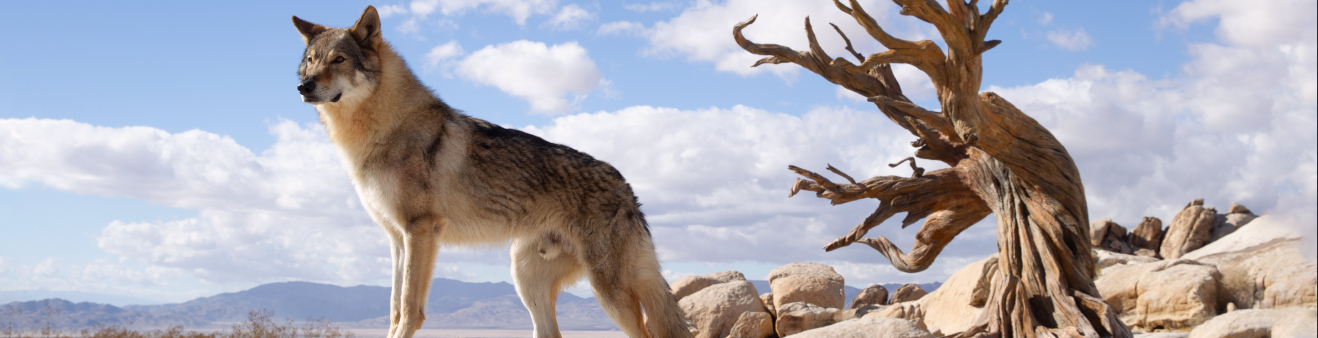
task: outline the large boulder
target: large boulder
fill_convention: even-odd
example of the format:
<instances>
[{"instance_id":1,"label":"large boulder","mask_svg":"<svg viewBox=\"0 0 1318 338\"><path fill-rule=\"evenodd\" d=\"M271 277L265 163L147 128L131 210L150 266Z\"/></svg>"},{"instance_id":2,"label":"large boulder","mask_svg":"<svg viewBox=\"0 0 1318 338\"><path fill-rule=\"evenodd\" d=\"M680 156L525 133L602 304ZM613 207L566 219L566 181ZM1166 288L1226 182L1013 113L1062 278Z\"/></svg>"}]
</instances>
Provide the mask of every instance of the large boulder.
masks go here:
<instances>
[{"instance_id":1,"label":"large boulder","mask_svg":"<svg viewBox=\"0 0 1318 338\"><path fill-rule=\"evenodd\" d=\"M773 300L773 293L765 293L760 295L760 299L767 309L769 314L775 317L777 316L777 312L774 305Z\"/></svg>"},{"instance_id":2,"label":"large boulder","mask_svg":"<svg viewBox=\"0 0 1318 338\"><path fill-rule=\"evenodd\" d=\"M1113 266L1136 264L1134 265L1151 263L1159 261L1159 259L1148 257L1123 254L1102 250L1095 250L1095 256L1097 263L1097 268L1101 271Z\"/></svg>"},{"instance_id":3,"label":"large boulder","mask_svg":"<svg viewBox=\"0 0 1318 338\"><path fill-rule=\"evenodd\" d=\"M825 327L807 331L791 336L795 338L935 338L932 334L920 328L910 321L891 318L863 318L844 322Z\"/></svg>"},{"instance_id":4,"label":"large boulder","mask_svg":"<svg viewBox=\"0 0 1318 338\"><path fill-rule=\"evenodd\" d=\"M727 337L744 313L751 312L768 313L757 294L756 288L749 282L743 281L734 281L707 287L700 291L686 297L679 301L679 305L686 315L688 320L694 323L699 332L696 338L720 338Z\"/></svg>"},{"instance_id":5,"label":"large boulder","mask_svg":"<svg viewBox=\"0 0 1318 338\"><path fill-rule=\"evenodd\" d=\"M1287 309L1285 310L1242 310L1219 316L1194 329L1188 337L1193 338L1288 338L1311 337L1315 336L1315 329L1318 329L1318 313L1311 309Z\"/></svg>"},{"instance_id":6,"label":"large boulder","mask_svg":"<svg viewBox=\"0 0 1318 338\"><path fill-rule=\"evenodd\" d=\"M889 293L887 289L881 285L873 284L859 291L856 297L851 304L850 309L858 309L870 305L884 305L888 304L888 299Z\"/></svg>"},{"instance_id":7,"label":"large boulder","mask_svg":"<svg viewBox=\"0 0 1318 338\"><path fill-rule=\"evenodd\" d=\"M1312 308L1318 305L1318 295L1315 291L1318 286L1318 268L1312 260L1306 258L1302 235L1295 230L1295 226L1310 226L1314 225L1293 225L1284 220L1264 215L1250 223L1247 227L1184 257L1190 259L1214 265L1221 271L1224 303L1231 303L1241 309L1270 309L1296 307Z\"/></svg>"},{"instance_id":8,"label":"large boulder","mask_svg":"<svg viewBox=\"0 0 1318 338\"><path fill-rule=\"evenodd\" d=\"M768 338L776 335L773 319L768 313L758 312L744 312L733 327L728 338Z\"/></svg>"},{"instance_id":9,"label":"large boulder","mask_svg":"<svg viewBox=\"0 0 1318 338\"><path fill-rule=\"evenodd\" d=\"M1238 204L1233 204L1226 215L1218 215L1215 221L1212 233L1210 237L1210 243L1218 240L1242 228L1259 216L1253 214L1250 210Z\"/></svg>"},{"instance_id":10,"label":"large boulder","mask_svg":"<svg viewBox=\"0 0 1318 338\"><path fill-rule=\"evenodd\" d=\"M1176 331L1188 330L1218 315L1219 280L1223 277L1215 266L1187 260L1169 260L1135 265L1118 265L1107 268L1095 282L1099 292L1123 322L1133 329L1149 332L1169 330Z\"/></svg>"},{"instance_id":11,"label":"large boulder","mask_svg":"<svg viewBox=\"0 0 1318 338\"><path fill-rule=\"evenodd\" d=\"M798 333L814 329L831 325L837 322L836 316L842 311L835 308L824 308L810 303L802 302L795 302L778 306L778 315L775 325L776 331L780 337L785 337Z\"/></svg>"},{"instance_id":12,"label":"large boulder","mask_svg":"<svg viewBox=\"0 0 1318 338\"><path fill-rule=\"evenodd\" d=\"M775 269L769 273L768 279L774 298L774 306L781 315L783 305L798 302L804 302L824 308L842 309L845 305L844 278L830 266L812 263L794 263Z\"/></svg>"},{"instance_id":13,"label":"large boulder","mask_svg":"<svg viewBox=\"0 0 1318 338\"><path fill-rule=\"evenodd\" d=\"M1134 250L1149 250L1156 254L1160 249L1165 233L1161 219L1153 217L1145 217L1141 223L1133 230L1127 238L1127 241Z\"/></svg>"},{"instance_id":14,"label":"large boulder","mask_svg":"<svg viewBox=\"0 0 1318 338\"><path fill-rule=\"evenodd\" d=\"M1119 253L1128 254L1134 253L1134 249L1127 242L1128 233L1126 228L1119 225L1108 218L1104 218L1096 221L1091 222L1091 239L1092 243L1095 248Z\"/></svg>"},{"instance_id":15,"label":"large boulder","mask_svg":"<svg viewBox=\"0 0 1318 338\"><path fill-rule=\"evenodd\" d=\"M924 310L923 323L932 331L940 331L947 334L953 334L962 332L970 328L979 317L985 304L992 278L997 270L997 259L996 256L969 264L954 274L940 287L917 302Z\"/></svg>"},{"instance_id":16,"label":"large boulder","mask_svg":"<svg viewBox=\"0 0 1318 338\"><path fill-rule=\"evenodd\" d=\"M1164 259L1173 259L1180 258L1185 254L1198 249L1208 244L1210 240L1217 213L1215 209L1204 208L1202 198L1192 202L1177 214L1168 228L1159 252Z\"/></svg>"},{"instance_id":17,"label":"large boulder","mask_svg":"<svg viewBox=\"0 0 1318 338\"><path fill-rule=\"evenodd\" d=\"M893 292L890 303L894 304L906 302L916 301L929 294L919 286L915 284L907 284L902 286Z\"/></svg>"},{"instance_id":18,"label":"large boulder","mask_svg":"<svg viewBox=\"0 0 1318 338\"><path fill-rule=\"evenodd\" d=\"M747 281L743 274L737 271L723 272L700 276L692 276L684 277L670 284L671 291L679 300L704 289L710 286L736 281Z\"/></svg>"}]
</instances>

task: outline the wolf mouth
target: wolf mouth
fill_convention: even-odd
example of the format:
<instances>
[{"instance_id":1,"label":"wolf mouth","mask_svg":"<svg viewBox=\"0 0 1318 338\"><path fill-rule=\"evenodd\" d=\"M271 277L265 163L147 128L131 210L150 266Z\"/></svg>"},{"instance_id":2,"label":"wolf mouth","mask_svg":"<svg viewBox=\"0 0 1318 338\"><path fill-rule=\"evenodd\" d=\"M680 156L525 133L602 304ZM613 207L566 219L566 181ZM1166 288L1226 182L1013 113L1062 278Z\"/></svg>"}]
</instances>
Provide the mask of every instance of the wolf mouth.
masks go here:
<instances>
[{"instance_id":1,"label":"wolf mouth","mask_svg":"<svg viewBox=\"0 0 1318 338\"><path fill-rule=\"evenodd\" d=\"M343 94L341 93L340 93L330 100L333 103L337 103L341 98Z\"/></svg>"}]
</instances>

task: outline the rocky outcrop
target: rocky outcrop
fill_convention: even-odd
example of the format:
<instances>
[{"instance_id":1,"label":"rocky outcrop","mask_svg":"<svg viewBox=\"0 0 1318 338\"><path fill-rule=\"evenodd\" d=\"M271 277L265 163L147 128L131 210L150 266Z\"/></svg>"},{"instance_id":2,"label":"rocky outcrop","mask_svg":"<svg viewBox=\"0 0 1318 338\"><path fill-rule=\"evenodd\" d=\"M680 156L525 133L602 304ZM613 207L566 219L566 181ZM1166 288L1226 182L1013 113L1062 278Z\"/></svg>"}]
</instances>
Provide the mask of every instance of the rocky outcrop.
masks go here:
<instances>
[{"instance_id":1,"label":"rocky outcrop","mask_svg":"<svg viewBox=\"0 0 1318 338\"><path fill-rule=\"evenodd\" d=\"M1313 308L1318 305L1318 296L1315 289L1318 285L1318 268L1313 261L1306 258L1302 236L1283 220L1265 216L1249 223L1248 227L1183 257L1216 266L1221 271L1224 303L1229 302L1242 309L1273 309L1295 307Z\"/></svg>"},{"instance_id":2,"label":"rocky outcrop","mask_svg":"<svg viewBox=\"0 0 1318 338\"><path fill-rule=\"evenodd\" d=\"M778 306L778 315L775 325L776 331L780 337L786 337L794 334L819 328L831 325L837 322L836 316L841 310L834 308L824 308L810 303L800 302L795 302Z\"/></svg>"},{"instance_id":3,"label":"rocky outcrop","mask_svg":"<svg viewBox=\"0 0 1318 338\"><path fill-rule=\"evenodd\" d=\"M929 294L919 286L914 284L907 284L900 287L895 291L894 290L890 304L894 304L906 302L916 301Z\"/></svg>"},{"instance_id":4,"label":"rocky outcrop","mask_svg":"<svg viewBox=\"0 0 1318 338\"><path fill-rule=\"evenodd\" d=\"M1134 253L1134 249L1127 242L1128 233L1126 228L1119 225L1108 218L1105 218L1091 222L1091 240L1094 248L1125 254L1130 254Z\"/></svg>"},{"instance_id":5,"label":"rocky outcrop","mask_svg":"<svg viewBox=\"0 0 1318 338\"><path fill-rule=\"evenodd\" d=\"M735 271L723 272L700 276L692 276L684 277L670 284L671 290L678 300L690 295L698 292L710 286L736 281L747 281L742 273Z\"/></svg>"},{"instance_id":6,"label":"rocky outcrop","mask_svg":"<svg viewBox=\"0 0 1318 338\"><path fill-rule=\"evenodd\" d=\"M1185 254L1203 247L1209 243L1212 233L1217 214L1215 209L1204 208L1202 198L1192 202L1177 214L1168 228L1159 252L1161 257L1168 259L1180 258Z\"/></svg>"},{"instance_id":7,"label":"rocky outcrop","mask_svg":"<svg viewBox=\"0 0 1318 338\"><path fill-rule=\"evenodd\" d=\"M783 306L790 303L803 302L824 308L841 309L845 307L844 278L829 266L812 263L794 263L776 269L770 272L768 279L774 298L774 306L780 315L784 312Z\"/></svg>"},{"instance_id":8,"label":"rocky outcrop","mask_svg":"<svg viewBox=\"0 0 1318 338\"><path fill-rule=\"evenodd\" d=\"M760 295L760 299L767 309L769 314L775 317L777 316L777 312L773 302L773 293L765 293Z\"/></svg>"},{"instance_id":9,"label":"rocky outcrop","mask_svg":"<svg viewBox=\"0 0 1318 338\"><path fill-rule=\"evenodd\" d=\"M679 305L687 316L695 325L699 332L695 338L722 338L730 335L734 327L746 312L768 314L767 310L757 295L757 291L751 283L744 281L733 281L725 283L709 286L680 300Z\"/></svg>"},{"instance_id":10,"label":"rocky outcrop","mask_svg":"<svg viewBox=\"0 0 1318 338\"><path fill-rule=\"evenodd\" d=\"M768 313L758 312L744 312L733 326L728 338L768 338L776 335L773 319Z\"/></svg>"},{"instance_id":11,"label":"rocky outcrop","mask_svg":"<svg viewBox=\"0 0 1318 338\"><path fill-rule=\"evenodd\" d=\"M1194 329L1189 335L1190 338L1284 338L1313 337L1318 329L1318 313L1311 309L1289 309L1287 310L1242 310L1219 316Z\"/></svg>"},{"instance_id":12,"label":"rocky outcrop","mask_svg":"<svg viewBox=\"0 0 1318 338\"><path fill-rule=\"evenodd\" d=\"M1145 217L1141 223L1128 235L1127 241L1135 251L1148 250L1157 257L1165 234L1161 220L1154 217Z\"/></svg>"},{"instance_id":13,"label":"rocky outcrop","mask_svg":"<svg viewBox=\"0 0 1318 338\"><path fill-rule=\"evenodd\" d=\"M1133 329L1149 332L1168 330L1188 330L1214 317L1218 312L1219 281L1223 277L1215 266L1187 260L1169 260L1145 264L1117 265L1105 269L1095 283L1104 299L1119 316L1121 320Z\"/></svg>"},{"instance_id":14,"label":"rocky outcrop","mask_svg":"<svg viewBox=\"0 0 1318 338\"><path fill-rule=\"evenodd\" d=\"M1145 264L1159 261L1159 259L1148 257L1129 255L1102 250L1095 250L1095 257L1097 261L1097 268L1101 271L1113 266L1135 264Z\"/></svg>"},{"instance_id":15,"label":"rocky outcrop","mask_svg":"<svg viewBox=\"0 0 1318 338\"><path fill-rule=\"evenodd\" d=\"M976 295L983 295L986 299L991 281L992 273L997 267L997 258L991 258L969 264L950 277L943 285L917 302L923 310L924 314L920 321L931 331L940 331L947 334L953 334L962 332L970 328L979 317L984 304L983 300L976 301Z\"/></svg>"},{"instance_id":16,"label":"rocky outcrop","mask_svg":"<svg viewBox=\"0 0 1318 338\"><path fill-rule=\"evenodd\" d=\"M1233 204L1226 215L1217 215L1212 232L1210 236L1210 243L1218 240L1237 231L1258 217L1259 216L1253 214L1250 210L1238 204Z\"/></svg>"},{"instance_id":17,"label":"rocky outcrop","mask_svg":"<svg viewBox=\"0 0 1318 338\"><path fill-rule=\"evenodd\" d=\"M889 293L885 287L877 284L872 284L859 292L851 304L850 309L857 309L869 305L887 305Z\"/></svg>"},{"instance_id":18,"label":"rocky outcrop","mask_svg":"<svg viewBox=\"0 0 1318 338\"><path fill-rule=\"evenodd\" d=\"M888 318L864 318L848 321L825 327L807 331L790 337L796 338L935 338L933 335L907 320Z\"/></svg>"}]
</instances>

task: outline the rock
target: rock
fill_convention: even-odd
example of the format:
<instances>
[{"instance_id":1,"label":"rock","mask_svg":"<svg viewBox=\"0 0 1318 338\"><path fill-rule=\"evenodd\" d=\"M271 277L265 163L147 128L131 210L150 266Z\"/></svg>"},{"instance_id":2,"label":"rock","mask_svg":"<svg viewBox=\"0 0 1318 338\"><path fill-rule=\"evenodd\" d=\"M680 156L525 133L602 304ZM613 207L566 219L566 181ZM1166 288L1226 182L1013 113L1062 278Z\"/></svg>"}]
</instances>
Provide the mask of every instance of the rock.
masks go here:
<instances>
[{"instance_id":1,"label":"rock","mask_svg":"<svg viewBox=\"0 0 1318 338\"><path fill-rule=\"evenodd\" d=\"M1149 250L1153 252L1155 258L1162 244L1165 233L1160 219L1152 217L1145 217L1141 223L1131 232L1127 239L1127 241L1137 252L1141 250Z\"/></svg>"},{"instance_id":2,"label":"rock","mask_svg":"<svg viewBox=\"0 0 1318 338\"><path fill-rule=\"evenodd\" d=\"M1185 254L1198 249L1208 244L1211 237L1216 216L1215 209L1203 208L1203 199L1193 201L1176 215L1169 227L1160 248L1160 255L1166 259L1173 259L1180 258Z\"/></svg>"},{"instance_id":3,"label":"rock","mask_svg":"<svg viewBox=\"0 0 1318 338\"><path fill-rule=\"evenodd\" d=\"M1219 281L1223 277L1215 266L1187 260L1169 260L1135 265L1116 265L1103 270L1102 274L1095 282L1099 292L1123 322L1133 329L1149 332L1169 330L1188 330L1214 317L1218 312Z\"/></svg>"},{"instance_id":4,"label":"rock","mask_svg":"<svg viewBox=\"0 0 1318 338\"><path fill-rule=\"evenodd\" d=\"M967 265L954 274L940 287L918 301L925 313L922 319L924 324L932 328L939 328L943 333L952 334L963 332L971 327L982 311L983 301L976 303L976 294L981 294L987 298L991 280L997 268L997 260L996 256Z\"/></svg>"},{"instance_id":5,"label":"rock","mask_svg":"<svg viewBox=\"0 0 1318 338\"><path fill-rule=\"evenodd\" d=\"M1286 338L1314 336L1318 321L1318 313L1311 309L1287 309L1285 310L1242 310L1219 316L1194 329L1189 335L1190 338L1269 338L1273 337Z\"/></svg>"},{"instance_id":6,"label":"rock","mask_svg":"<svg viewBox=\"0 0 1318 338\"><path fill-rule=\"evenodd\" d=\"M1130 254L1135 251L1127 242L1127 229L1115 223L1110 219L1104 218L1091 223L1091 240L1096 248L1126 254Z\"/></svg>"},{"instance_id":7,"label":"rock","mask_svg":"<svg viewBox=\"0 0 1318 338\"><path fill-rule=\"evenodd\" d=\"M1237 231L1259 217L1252 214L1240 213L1234 213L1225 215L1217 215L1214 225L1213 231L1210 237L1210 243L1218 240Z\"/></svg>"},{"instance_id":8,"label":"rock","mask_svg":"<svg viewBox=\"0 0 1318 338\"><path fill-rule=\"evenodd\" d=\"M1189 335L1189 333L1145 333L1143 334L1137 334L1133 337L1138 338L1187 338Z\"/></svg>"},{"instance_id":9,"label":"rock","mask_svg":"<svg viewBox=\"0 0 1318 338\"><path fill-rule=\"evenodd\" d=\"M816 305L825 308L842 309L845 305L844 280L832 267L813 263L793 263L776 269L770 272L768 279L774 298L774 306L781 314L783 305L790 303L803 302Z\"/></svg>"},{"instance_id":10,"label":"rock","mask_svg":"<svg viewBox=\"0 0 1318 338\"><path fill-rule=\"evenodd\" d=\"M1139 257L1151 258L1154 259L1161 259L1161 258L1158 252L1153 250L1147 249L1138 249L1132 254Z\"/></svg>"},{"instance_id":11,"label":"rock","mask_svg":"<svg viewBox=\"0 0 1318 338\"><path fill-rule=\"evenodd\" d=\"M733 326L730 334L727 338L767 338L775 336L776 332L772 318L768 313L758 312L744 312Z\"/></svg>"},{"instance_id":12,"label":"rock","mask_svg":"<svg viewBox=\"0 0 1318 338\"><path fill-rule=\"evenodd\" d=\"M834 318L836 323L864 317L871 314L885 311L889 307L882 305L867 305L860 307L838 312Z\"/></svg>"},{"instance_id":13,"label":"rock","mask_svg":"<svg viewBox=\"0 0 1318 338\"><path fill-rule=\"evenodd\" d=\"M723 272L700 276L690 276L679 279L670 285L671 290L678 300L702 290L710 286L735 281L747 281L742 273L735 271Z\"/></svg>"},{"instance_id":14,"label":"rock","mask_svg":"<svg viewBox=\"0 0 1318 338\"><path fill-rule=\"evenodd\" d=\"M1250 223L1246 229L1232 234L1184 257L1216 266L1222 273L1223 303L1233 303L1241 309L1269 309L1299 307L1312 308L1318 305L1318 265L1306 258L1303 237L1287 222L1264 215Z\"/></svg>"},{"instance_id":15,"label":"rock","mask_svg":"<svg viewBox=\"0 0 1318 338\"><path fill-rule=\"evenodd\" d=\"M1254 213L1247 208L1239 204L1233 203L1229 209L1227 214L1246 214L1253 215Z\"/></svg>"},{"instance_id":16,"label":"rock","mask_svg":"<svg viewBox=\"0 0 1318 338\"><path fill-rule=\"evenodd\" d=\"M914 284L907 284L898 288L893 294L890 304L894 304L906 302L916 301L929 294L919 286Z\"/></svg>"},{"instance_id":17,"label":"rock","mask_svg":"<svg viewBox=\"0 0 1318 338\"><path fill-rule=\"evenodd\" d=\"M869 305L884 305L888 304L888 290L882 286L877 284L873 284L861 290L853 301L850 307L852 309L857 309Z\"/></svg>"},{"instance_id":18,"label":"rock","mask_svg":"<svg viewBox=\"0 0 1318 338\"><path fill-rule=\"evenodd\" d=\"M1119 265L1138 264L1145 264L1159 261L1158 259L1146 257L1122 254L1103 250L1095 250L1095 256L1097 263L1096 267L1100 270L1100 275L1102 274L1101 271L1110 267Z\"/></svg>"},{"instance_id":19,"label":"rock","mask_svg":"<svg viewBox=\"0 0 1318 338\"><path fill-rule=\"evenodd\" d=\"M686 315L688 319L694 323L699 332L696 338L721 338L726 337L730 334L733 327L744 313L750 312L769 313L757 295L754 287L751 283L743 281L734 281L707 287L700 291L686 297L679 301L679 305Z\"/></svg>"},{"instance_id":20,"label":"rock","mask_svg":"<svg viewBox=\"0 0 1318 338\"><path fill-rule=\"evenodd\" d=\"M774 305L773 300L773 293L765 293L760 296L761 301L765 306L769 314L775 317L777 316L777 312Z\"/></svg>"},{"instance_id":21,"label":"rock","mask_svg":"<svg viewBox=\"0 0 1318 338\"><path fill-rule=\"evenodd\" d=\"M830 325L836 323L835 317L840 310L835 308L824 308L810 303L802 302L794 302L778 307L779 315L775 324L776 331L780 337L785 337L798 333Z\"/></svg>"},{"instance_id":22,"label":"rock","mask_svg":"<svg viewBox=\"0 0 1318 338\"><path fill-rule=\"evenodd\" d=\"M889 318L863 318L803 332L790 337L797 338L935 338L932 334L905 320Z\"/></svg>"}]
</instances>

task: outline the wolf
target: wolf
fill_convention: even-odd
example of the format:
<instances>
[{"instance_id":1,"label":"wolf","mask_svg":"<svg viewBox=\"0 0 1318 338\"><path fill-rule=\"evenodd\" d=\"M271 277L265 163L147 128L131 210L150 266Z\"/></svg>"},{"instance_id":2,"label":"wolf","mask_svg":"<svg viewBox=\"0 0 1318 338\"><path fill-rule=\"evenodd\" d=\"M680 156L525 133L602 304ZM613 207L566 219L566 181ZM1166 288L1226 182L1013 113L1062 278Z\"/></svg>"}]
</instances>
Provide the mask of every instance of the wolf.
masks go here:
<instances>
[{"instance_id":1,"label":"wolf","mask_svg":"<svg viewBox=\"0 0 1318 338\"><path fill-rule=\"evenodd\" d=\"M389 338L411 338L424 321L427 295L438 251L441 245L486 246L511 242L512 273L519 296L533 318L535 338L561 337L555 318L555 301L561 289L588 278L603 309L628 337L692 337L686 318L661 273L650 231L631 187L614 167L587 154L517 130L507 129L456 111L423 85L393 48L382 38L378 11L370 5L351 28L332 28L292 18L306 45L298 71L301 99L315 107L331 141L337 146L362 203L372 219L382 227L390 240L393 269Z\"/></svg>"}]
</instances>

